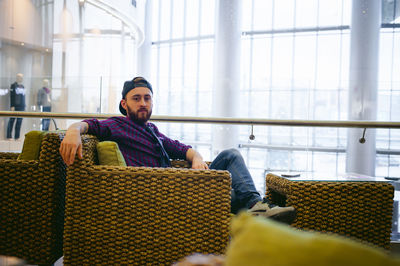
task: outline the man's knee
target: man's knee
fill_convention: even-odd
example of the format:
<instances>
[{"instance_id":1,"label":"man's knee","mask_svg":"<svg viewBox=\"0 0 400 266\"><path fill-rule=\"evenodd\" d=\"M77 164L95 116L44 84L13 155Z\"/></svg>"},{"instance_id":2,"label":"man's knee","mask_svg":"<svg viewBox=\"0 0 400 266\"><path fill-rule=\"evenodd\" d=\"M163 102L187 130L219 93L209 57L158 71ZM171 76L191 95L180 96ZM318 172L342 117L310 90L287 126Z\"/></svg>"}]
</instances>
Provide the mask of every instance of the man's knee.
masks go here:
<instances>
[{"instance_id":1,"label":"man's knee","mask_svg":"<svg viewBox=\"0 0 400 266\"><path fill-rule=\"evenodd\" d=\"M242 157L240 153L237 149L233 148L229 149L228 149L221 152L221 156L228 157L226 158L230 158L234 159L232 158Z\"/></svg>"}]
</instances>

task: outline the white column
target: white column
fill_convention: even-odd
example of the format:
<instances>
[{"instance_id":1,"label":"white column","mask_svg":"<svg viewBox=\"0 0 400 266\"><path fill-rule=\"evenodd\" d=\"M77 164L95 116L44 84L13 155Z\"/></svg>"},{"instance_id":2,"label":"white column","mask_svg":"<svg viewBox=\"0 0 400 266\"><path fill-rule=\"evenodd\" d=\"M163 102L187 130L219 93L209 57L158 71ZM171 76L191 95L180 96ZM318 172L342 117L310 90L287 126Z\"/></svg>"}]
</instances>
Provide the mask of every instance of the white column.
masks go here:
<instances>
[{"instance_id":1,"label":"white column","mask_svg":"<svg viewBox=\"0 0 400 266\"><path fill-rule=\"evenodd\" d=\"M381 21L381 1L371 0L353 0L352 5L351 38L349 85L349 120L376 120L377 114L378 61L379 57L379 36ZM348 129L347 153L346 162L346 171L373 176L375 175L376 139L375 129L367 129L365 137L365 143L360 143L359 139L362 137L363 129L355 129Z\"/></svg>"},{"instance_id":2,"label":"white column","mask_svg":"<svg viewBox=\"0 0 400 266\"><path fill-rule=\"evenodd\" d=\"M84 85L83 83L83 79L85 74L83 65L84 63L84 38L83 38L85 34L85 14L86 16L85 8L84 4L79 4L79 49L78 51L79 55L78 64L79 72L78 83L79 97L74 97L75 104L81 109L82 104L83 92Z\"/></svg>"},{"instance_id":3,"label":"white column","mask_svg":"<svg viewBox=\"0 0 400 266\"><path fill-rule=\"evenodd\" d=\"M142 76L146 78L146 79L150 79L151 67L151 37L152 33L151 14L152 5L151 0L146 0L145 9L144 35L145 34L143 43L138 50L137 71L137 76Z\"/></svg>"},{"instance_id":4,"label":"white column","mask_svg":"<svg viewBox=\"0 0 400 266\"><path fill-rule=\"evenodd\" d=\"M241 35L241 0L219 0L217 3L216 15L215 60L215 70L213 94L213 115L217 117L236 117L238 112L239 104L240 74L240 61L241 47L240 43ZM214 155L227 148L237 147L238 139L238 131L237 126L229 125L215 125L213 132L213 151Z\"/></svg>"}]
</instances>

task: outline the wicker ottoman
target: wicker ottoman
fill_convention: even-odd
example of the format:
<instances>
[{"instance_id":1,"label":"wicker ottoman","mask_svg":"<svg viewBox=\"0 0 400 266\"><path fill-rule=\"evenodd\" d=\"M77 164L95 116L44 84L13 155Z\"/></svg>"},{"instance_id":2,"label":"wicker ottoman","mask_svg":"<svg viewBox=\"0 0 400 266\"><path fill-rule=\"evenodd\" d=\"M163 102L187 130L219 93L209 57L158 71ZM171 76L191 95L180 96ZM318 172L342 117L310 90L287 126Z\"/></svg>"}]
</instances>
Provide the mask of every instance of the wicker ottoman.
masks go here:
<instances>
[{"instance_id":1,"label":"wicker ottoman","mask_svg":"<svg viewBox=\"0 0 400 266\"><path fill-rule=\"evenodd\" d=\"M392 185L383 179L363 177L357 178L353 176L326 178L305 177L285 178L275 174L266 174L266 196L273 203L283 206L292 206L296 208L297 215L296 219L292 225L301 229L335 233L388 249L390 248L390 236L391 232L394 189Z\"/></svg>"}]
</instances>

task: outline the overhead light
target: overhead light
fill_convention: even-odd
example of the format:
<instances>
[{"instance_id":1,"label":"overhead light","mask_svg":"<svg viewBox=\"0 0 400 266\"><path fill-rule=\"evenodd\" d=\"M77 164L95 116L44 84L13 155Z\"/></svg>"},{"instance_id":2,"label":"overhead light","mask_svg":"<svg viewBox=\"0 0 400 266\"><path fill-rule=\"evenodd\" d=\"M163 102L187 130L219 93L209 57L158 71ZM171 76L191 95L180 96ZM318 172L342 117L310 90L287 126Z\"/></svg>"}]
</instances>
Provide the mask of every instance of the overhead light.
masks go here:
<instances>
[{"instance_id":1,"label":"overhead light","mask_svg":"<svg viewBox=\"0 0 400 266\"><path fill-rule=\"evenodd\" d=\"M49 52L49 49L47 48L44 50L47 52Z\"/></svg>"},{"instance_id":2,"label":"overhead light","mask_svg":"<svg viewBox=\"0 0 400 266\"><path fill-rule=\"evenodd\" d=\"M21 46L24 46L26 44L22 42L21 41Z\"/></svg>"}]
</instances>

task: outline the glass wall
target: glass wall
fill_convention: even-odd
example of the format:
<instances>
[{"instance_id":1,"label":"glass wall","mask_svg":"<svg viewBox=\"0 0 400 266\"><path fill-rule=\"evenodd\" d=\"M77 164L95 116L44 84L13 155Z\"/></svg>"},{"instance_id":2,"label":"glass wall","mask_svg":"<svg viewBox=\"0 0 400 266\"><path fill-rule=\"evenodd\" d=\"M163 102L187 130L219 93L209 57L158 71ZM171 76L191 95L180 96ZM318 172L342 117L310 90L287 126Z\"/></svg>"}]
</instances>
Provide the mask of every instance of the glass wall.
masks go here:
<instances>
[{"instance_id":1,"label":"glass wall","mask_svg":"<svg viewBox=\"0 0 400 266\"><path fill-rule=\"evenodd\" d=\"M242 35L240 108L240 117L281 119L347 120L350 48L351 0L324 1L320 0L242 0ZM159 91L156 99L155 114L172 115L211 116L211 92L213 88L215 30L213 26L216 14L216 1L166 1L152 0L152 79ZM253 127L255 140L249 140L252 128L243 126L240 130L240 148L262 192L265 171L309 171L343 173L345 169L347 129L286 127ZM400 121L400 114L398 106L400 68L397 54L400 50L396 8L392 2L384 4L383 17L387 23L382 25L380 45L380 64L378 96L378 120ZM376 172L378 176L400 176L399 136L398 130L377 130L377 149ZM211 143L213 133L210 126L181 125L164 125L166 133L202 148L207 159L212 159L210 146L202 145L204 141Z\"/></svg>"},{"instance_id":2,"label":"glass wall","mask_svg":"<svg viewBox=\"0 0 400 266\"><path fill-rule=\"evenodd\" d=\"M213 75L214 40L215 0L195 1L174 0L152 1L151 21L153 26L152 33L152 60L151 79L154 89L155 99L153 115L175 115L208 117L212 115L211 111ZM211 144L212 140L211 125L199 124L195 125L191 124L160 124L160 129L171 136L191 144L202 153L205 158L211 160Z\"/></svg>"},{"instance_id":3,"label":"glass wall","mask_svg":"<svg viewBox=\"0 0 400 266\"><path fill-rule=\"evenodd\" d=\"M347 120L347 94L350 44L349 31L351 1L254 1L243 1L242 76L243 83L241 93L245 103L241 106L242 114L247 117L255 117L275 119L336 120ZM322 128L303 128L269 127L265 128L255 128L256 140L248 141L249 129L241 131L241 142L260 147L256 150L247 148L249 165L263 175L265 170L327 171L335 173L345 172L344 153L337 153L338 149L344 150L346 143L346 129ZM325 152L313 152L317 148L324 148ZM302 146L303 150L291 150L296 146ZM265 158L262 163L255 158Z\"/></svg>"},{"instance_id":4,"label":"glass wall","mask_svg":"<svg viewBox=\"0 0 400 266\"><path fill-rule=\"evenodd\" d=\"M143 36L151 40L150 80L153 84L155 95L154 115L212 116L212 93L214 89L215 41L217 8L215 0L152 0L150 7L151 33L144 32L145 1L134 1L22 0L0 0L0 110L10 110L10 85L15 82L17 73L22 73L26 96L26 111L44 110L38 102L38 95L47 80L51 91L51 112L117 113L123 81L133 78L138 71L136 66ZM241 58L239 116L246 118L347 120L349 68L351 0L243 0L241 8ZM316 171L326 170L336 173L344 172L347 130L334 128L270 127L253 127L254 140L248 139L253 128L241 125L239 140L241 151L261 188L265 171L277 170ZM378 120L400 121L400 58L399 9L395 1L383 1L382 24L380 39L378 106ZM213 138L213 125L160 123L160 129L169 135L192 145L202 153L207 161L212 159L211 147ZM377 130L377 149L376 172L378 176L399 176L400 133L396 130ZM41 128L40 124L24 119L21 135L32 128ZM8 118L2 118L0 123L4 130L0 132L0 139L5 139ZM71 121L59 120L58 126L65 129Z\"/></svg>"},{"instance_id":5,"label":"glass wall","mask_svg":"<svg viewBox=\"0 0 400 266\"><path fill-rule=\"evenodd\" d=\"M0 0L0 110L10 110L10 91L11 87L17 80L17 74L22 74L18 80L25 87L19 92L24 93L26 106L20 105L18 109L22 108L28 111L34 111L38 110L37 99L37 94L43 85L43 79L51 80L52 58L53 9L53 1L34 1L22 0L18 1L6 0ZM8 119L3 117L0 121L0 127L5 130L0 130L0 139L5 139ZM35 123L25 120L22 124L22 136L25 131L35 126Z\"/></svg>"},{"instance_id":6,"label":"glass wall","mask_svg":"<svg viewBox=\"0 0 400 266\"><path fill-rule=\"evenodd\" d=\"M135 6L129 1L97 1L93 2L73 0L54 1L46 0L0 0L0 110L10 110L10 85L15 82L17 73L23 74L23 85L25 89L25 111L39 111L44 109L39 100L39 96L45 86L49 91L51 112L119 113L118 108L120 97L121 84L132 77L136 70L137 49L143 38L142 26L137 22L142 20L144 6L143 2ZM35 127L29 120L25 120L22 124L21 135ZM1 120L1 125L5 130L0 132L0 139L7 138L6 130L8 118ZM66 128L70 121L60 120L59 127Z\"/></svg>"},{"instance_id":7,"label":"glass wall","mask_svg":"<svg viewBox=\"0 0 400 266\"><path fill-rule=\"evenodd\" d=\"M400 5L398 1L384 1L382 17L383 22L380 37L380 46L379 83L378 112L378 120L391 121L400 121L400 31L399 27L400 19ZM388 176L400 176L400 158L399 154L400 142L400 131L392 129L377 130L377 148L381 150L377 157L376 168L377 175Z\"/></svg>"}]
</instances>

